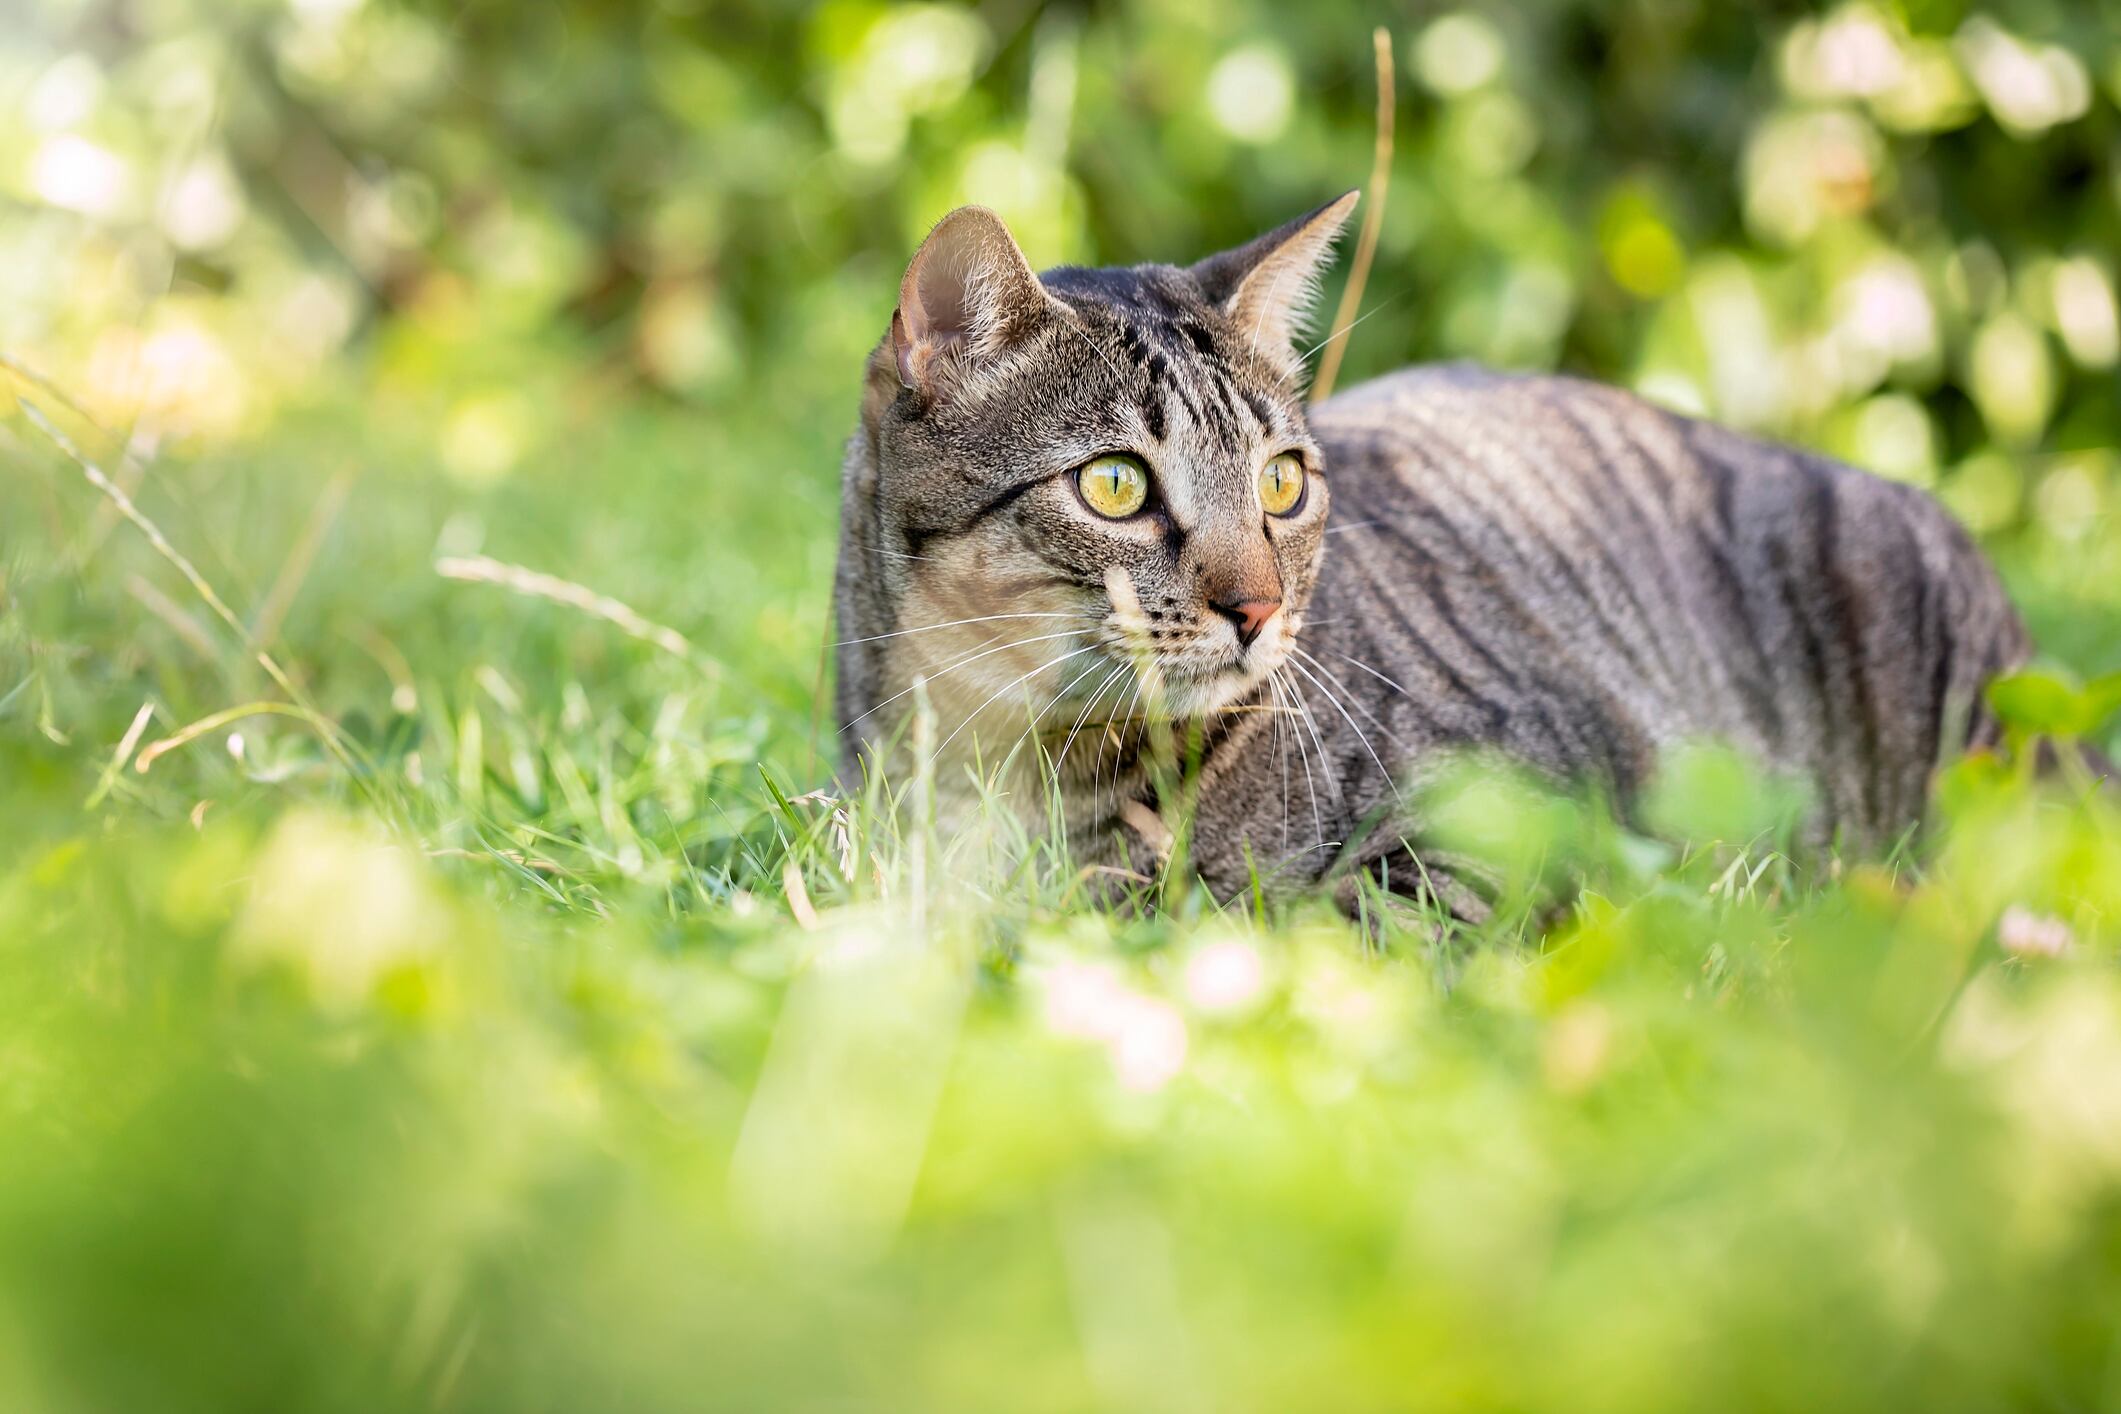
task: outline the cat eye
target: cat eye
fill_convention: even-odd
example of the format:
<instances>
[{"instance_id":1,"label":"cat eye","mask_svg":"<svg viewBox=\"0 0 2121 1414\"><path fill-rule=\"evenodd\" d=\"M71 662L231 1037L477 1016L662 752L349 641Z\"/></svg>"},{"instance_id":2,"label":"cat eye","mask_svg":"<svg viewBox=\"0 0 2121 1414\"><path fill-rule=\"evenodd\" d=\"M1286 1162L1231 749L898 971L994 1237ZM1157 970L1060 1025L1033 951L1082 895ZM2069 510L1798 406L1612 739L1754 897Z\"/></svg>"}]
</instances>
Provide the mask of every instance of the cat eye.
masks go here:
<instances>
[{"instance_id":1,"label":"cat eye","mask_svg":"<svg viewBox=\"0 0 2121 1414\"><path fill-rule=\"evenodd\" d=\"M1076 473L1077 489L1084 502L1096 513L1107 518L1122 519L1136 514L1146 505L1149 493L1148 471L1138 459L1120 454L1105 454L1083 465Z\"/></svg>"},{"instance_id":2,"label":"cat eye","mask_svg":"<svg viewBox=\"0 0 2121 1414\"><path fill-rule=\"evenodd\" d=\"M1259 486L1262 506L1270 514L1280 516L1292 515L1302 504L1306 487L1305 473L1301 460L1293 453L1282 453L1271 459L1260 471Z\"/></svg>"}]
</instances>

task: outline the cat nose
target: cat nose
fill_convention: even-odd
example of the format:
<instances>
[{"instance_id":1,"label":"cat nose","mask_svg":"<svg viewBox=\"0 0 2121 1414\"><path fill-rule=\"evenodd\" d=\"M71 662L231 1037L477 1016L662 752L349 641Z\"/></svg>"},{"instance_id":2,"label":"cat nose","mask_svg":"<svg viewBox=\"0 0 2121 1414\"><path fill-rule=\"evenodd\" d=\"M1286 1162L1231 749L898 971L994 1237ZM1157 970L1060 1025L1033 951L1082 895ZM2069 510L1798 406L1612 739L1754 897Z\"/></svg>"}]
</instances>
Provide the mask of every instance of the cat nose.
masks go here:
<instances>
[{"instance_id":1,"label":"cat nose","mask_svg":"<svg viewBox=\"0 0 2121 1414\"><path fill-rule=\"evenodd\" d=\"M1253 599L1230 602L1211 600L1210 607L1232 623L1241 646L1249 646L1259 635L1266 625L1281 608L1281 599Z\"/></svg>"}]
</instances>

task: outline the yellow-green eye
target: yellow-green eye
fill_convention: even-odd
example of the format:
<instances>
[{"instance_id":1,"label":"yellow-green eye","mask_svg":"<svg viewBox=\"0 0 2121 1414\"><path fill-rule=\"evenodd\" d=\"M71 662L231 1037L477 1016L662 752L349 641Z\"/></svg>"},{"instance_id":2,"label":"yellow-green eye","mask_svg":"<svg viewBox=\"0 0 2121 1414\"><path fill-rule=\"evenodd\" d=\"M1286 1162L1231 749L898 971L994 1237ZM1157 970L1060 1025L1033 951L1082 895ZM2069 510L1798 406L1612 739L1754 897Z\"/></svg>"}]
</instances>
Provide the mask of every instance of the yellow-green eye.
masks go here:
<instances>
[{"instance_id":1,"label":"yellow-green eye","mask_svg":"<svg viewBox=\"0 0 2121 1414\"><path fill-rule=\"evenodd\" d=\"M1305 486L1305 472L1301 461L1294 453L1283 453L1271 459L1261 470L1259 482L1262 507L1272 515L1286 515L1291 513L1303 502Z\"/></svg>"},{"instance_id":2,"label":"yellow-green eye","mask_svg":"<svg viewBox=\"0 0 2121 1414\"><path fill-rule=\"evenodd\" d=\"M1086 463L1076 473L1078 490L1086 504L1099 515L1115 519L1126 518L1139 512L1147 502L1149 489L1148 472L1135 457L1109 453Z\"/></svg>"}]
</instances>

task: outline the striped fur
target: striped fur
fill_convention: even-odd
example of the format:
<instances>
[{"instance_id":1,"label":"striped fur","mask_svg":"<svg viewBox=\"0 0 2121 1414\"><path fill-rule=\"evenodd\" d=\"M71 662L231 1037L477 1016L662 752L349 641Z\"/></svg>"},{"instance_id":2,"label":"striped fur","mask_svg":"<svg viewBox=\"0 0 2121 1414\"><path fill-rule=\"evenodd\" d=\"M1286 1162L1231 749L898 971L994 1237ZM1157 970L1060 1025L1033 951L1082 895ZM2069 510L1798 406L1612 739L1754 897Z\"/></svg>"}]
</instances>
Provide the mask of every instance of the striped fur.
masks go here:
<instances>
[{"instance_id":1,"label":"striped fur","mask_svg":"<svg viewBox=\"0 0 2121 1414\"><path fill-rule=\"evenodd\" d=\"M1058 270L1016 285L973 269L965 288L1013 307L962 310L965 323L1012 332L974 352L941 336L909 357L902 329L871 360L861 428L848 447L838 587L840 717L850 757L892 754L918 678L935 705L945 796L967 801L972 770L998 777L1031 817L1049 819L1049 792L1080 856L1145 871L1155 846L1129 821L1157 802L1147 748L1168 716L1200 730L1193 863L1220 894L1244 889L1255 870L1282 888L1367 869L1407 888L1419 880L1466 917L1486 908L1478 883L1424 844L1415 786L1464 750L1493 751L1630 805L1674 744L1722 740L1814 785L1808 843L1874 851L1920 820L1938 761L1995 735L1981 686L2028 655L2025 633L1989 568L1958 526L1926 495L1807 453L1750 439L1588 382L1451 367L1406 370L1305 408L1296 386L1295 307L1262 309L1274 287L1305 288L1348 202L1191 269ZM1070 469L1113 449L1140 455L1157 483L1162 508L1136 523L1100 522L1071 492ZM1306 503L1290 518L1263 516L1254 487L1259 465L1283 450L1301 454L1310 473ZM1208 603L1236 586L1276 588L1283 610L1249 649Z\"/></svg>"}]
</instances>

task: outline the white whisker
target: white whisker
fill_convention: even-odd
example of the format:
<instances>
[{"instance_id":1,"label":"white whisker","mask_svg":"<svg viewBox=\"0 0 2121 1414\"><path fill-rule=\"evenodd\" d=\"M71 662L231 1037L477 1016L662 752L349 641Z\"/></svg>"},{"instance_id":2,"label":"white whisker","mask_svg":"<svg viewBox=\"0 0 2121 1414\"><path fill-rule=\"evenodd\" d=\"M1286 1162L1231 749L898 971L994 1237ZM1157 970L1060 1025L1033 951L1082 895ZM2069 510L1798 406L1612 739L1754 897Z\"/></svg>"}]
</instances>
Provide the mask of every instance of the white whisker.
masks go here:
<instances>
[{"instance_id":1,"label":"white whisker","mask_svg":"<svg viewBox=\"0 0 2121 1414\"><path fill-rule=\"evenodd\" d=\"M1115 665L1088 698L1073 725L1054 764L1054 773L1057 780L1073 742L1106 690L1127 671L1129 665L1123 662Z\"/></svg>"},{"instance_id":2,"label":"white whisker","mask_svg":"<svg viewBox=\"0 0 2121 1414\"><path fill-rule=\"evenodd\" d=\"M837 641L833 646L840 647L881 641L913 634L933 632L967 625L1005 620L1036 619L1081 619L1094 622L1093 616L1086 614L1051 612L1026 612L989 615L903 629L876 635Z\"/></svg>"},{"instance_id":3,"label":"white whisker","mask_svg":"<svg viewBox=\"0 0 2121 1414\"><path fill-rule=\"evenodd\" d=\"M1311 762L1310 748L1299 725L1292 728L1304 766L1307 789L1309 793L1314 823L1315 839L1322 844L1325 836L1318 800L1316 783ZM1300 698L1294 696L1294 685L1283 679L1282 687L1299 714L1302 710ZM1275 677L1279 677L1280 669L1276 669Z\"/></svg>"},{"instance_id":4,"label":"white whisker","mask_svg":"<svg viewBox=\"0 0 2121 1414\"><path fill-rule=\"evenodd\" d=\"M1003 696L1036 675L1087 653L1097 651L1097 645L1091 644L1041 664L1008 683L987 698L964 719L935 749L935 757L940 758L951 743L977 720L981 713Z\"/></svg>"},{"instance_id":5,"label":"white whisker","mask_svg":"<svg viewBox=\"0 0 2121 1414\"><path fill-rule=\"evenodd\" d=\"M1405 745L1387 723L1359 699L1348 684L1334 673L1315 655L1297 645L1291 644L1293 651L1308 662L1335 687L1339 689L1341 697L1352 707L1359 711L1390 741L1399 746Z\"/></svg>"},{"instance_id":6,"label":"white whisker","mask_svg":"<svg viewBox=\"0 0 2121 1414\"><path fill-rule=\"evenodd\" d=\"M1415 700L1406 688L1369 665L1339 650L1332 650L1339 656L1358 668L1368 673L1410 700Z\"/></svg>"},{"instance_id":7,"label":"white whisker","mask_svg":"<svg viewBox=\"0 0 2121 1414\"><path fill-rule=\"evenodd\" d=\"M1042 635L997 646L961 659L932 674L923 675L916 680L931 685L948 674L994 654L1043 642L1072 637L1079 630L1070 630L1052 634ZM912 693L916 689L911 686L877 703L842 726L843 732L892 703Z\"/></svg>"},{"instance_id":8,"label":"white whisker","mask_svg":"<svg viewBox=\"0 0 2121 1414\"><path fill-rule=\"evenodd\" d=\"M1289 687L1294 695L1302 725L1308 732L1317 753L1319 769L1324 776L1328 792L1346 806L1345 790L1332 771L1332 764L1325 749L1321 733L1300 686L1291 680ZM1322 827L1319 832L1321 842L1325 844Z\"/></svg>"},{"instance_id":9,"label":"white whisker","mask_svg":"<svg viewBox=\"0 0 2121 1414\"><path fill-rule=\"evenodd\" d=\"M1303 352L1299 357L1300 362L1306 361L1329 344L1346 337L1364 322L1389 308L1413 292L1410 286L1387 298L1367 312Z\"/></svg>"},{"instance_id":10,"label":"white whisker","mask_svg":"<svg viewBox=\"0 0 2121 1414\"><path fill-rule=\"evenodd\" d=\"M1283 804L1281 854L1286 857L1289 850L1289 786L1287 740L1285 734L1285 711L1278 681L1271 673L1265 682L1275 699L1274 730L1281 771Z\"/></svg>"},{"instance_id":11,"label":"white whisker","mask_svg":"<svg viewBox=\"0 0 2121 1414\"><path fill-rule=\"evenodd\" d=\"M1080 327L1070 321L1066 326L1073 333L1102 361L1115 378L1124 382L1125 380L1104 350L1098 347Z\"/></svg>"},{"instance_id":12,"label":"white whisker","mask_svg":"<svg viewBox=\"0 0 2121 1414\"><path fill-rule=\"evenodd\" d=\"M1018 739L1019 745L1026 737L1034 735L1045 725L1047 714L1067 703L1070 694L1079 686L1100 671L1104 664L1094 661L1088 667L1071 679L1056 692L1054 699L1036 713L1025 731ZM1057 783L1057 767L1055 779Z\"/></svg>"},{"instance_id":13,"label":"white whisker","mask_svg":"<svg viewBox=\"0 0 2121 1414\"><path fill-rule=\"evenodd\" d=\"M1116 802L1120 787L1122 770L1125 758L1125 742L1107 722L1106 734L1114 748L1112 791ZM1141 697L1142 674L1138 671L1132 674L1133 684L1127 707L1118 715L1121 721L1131 720L1133 712Z\"/></svg>"},{"instance_id":14,"label":"white whisker","mask_svg":"<svg viewBox=\"0 0 2121 1414\"><path fill-rule=\"evenodd\" d=\"M1338 711L1376 765L1387 788L1392 787L1392 777L1367 736L1356 724L1346 708L1325 684L1292 656L1288 664L1319 688L1330 704Z\"/></svg>"}]
</instances>

